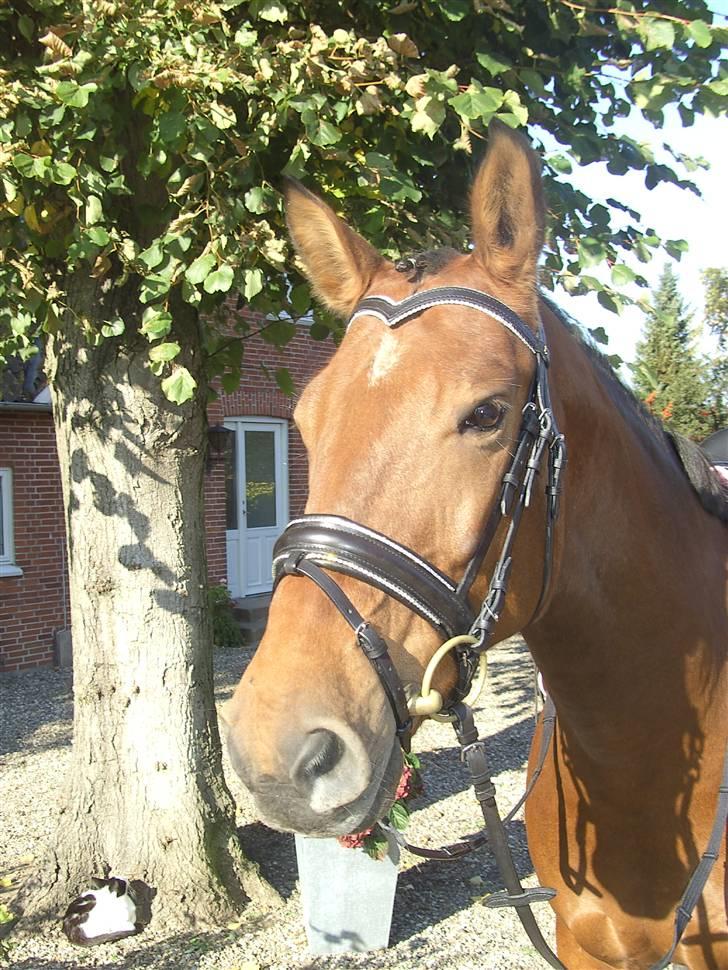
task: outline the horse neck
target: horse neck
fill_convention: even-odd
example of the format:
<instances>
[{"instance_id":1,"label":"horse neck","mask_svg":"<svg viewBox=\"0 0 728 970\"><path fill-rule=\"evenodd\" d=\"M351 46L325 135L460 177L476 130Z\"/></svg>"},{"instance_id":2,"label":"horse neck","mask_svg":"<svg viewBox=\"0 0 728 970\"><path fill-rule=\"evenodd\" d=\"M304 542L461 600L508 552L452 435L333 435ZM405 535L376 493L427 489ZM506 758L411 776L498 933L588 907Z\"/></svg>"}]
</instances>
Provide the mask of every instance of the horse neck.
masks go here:
<instances>
[{"instance_id":1,"label":"horse neck","mask_svg":"<svg viewBox=\"0 0 728 970\"><path fill-rule=\"evenodd\" d=\"M629 737L632 750L664 738L667 722L679 737L703 735L711 718L725 718L725 703L719 698L726 672L725 526L702 509L675 455L659 430L652 429L585 348L554 316L547 313L545 322L553 360L551 383L570 451L557 548L557 566L552 595L543 617L523 632L559 712L560 723L594 759L609 759Z\"/></svg>"}]
</instances>

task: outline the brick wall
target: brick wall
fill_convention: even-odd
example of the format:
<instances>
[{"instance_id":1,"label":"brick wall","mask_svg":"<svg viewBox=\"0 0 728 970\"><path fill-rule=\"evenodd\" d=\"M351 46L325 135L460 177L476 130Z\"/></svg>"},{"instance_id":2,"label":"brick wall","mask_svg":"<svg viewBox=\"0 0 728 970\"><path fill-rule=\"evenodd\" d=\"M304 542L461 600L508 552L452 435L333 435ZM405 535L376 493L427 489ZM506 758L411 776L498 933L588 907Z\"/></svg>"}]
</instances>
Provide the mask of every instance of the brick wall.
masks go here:
<instances>
[{"instance_id":1,"label":"brick wall","mask_svg":"<svg viewBox=\"0 0 728 970\"><path fill-rule=\"evenodd\" d=\"M265 342L260 335L246 341L240 388L232 394L222 395L208 407L209 424L222 423L226 417L261 416L288 419L289 506L291 518L301 513L306 502L308 470L305 448L291 417L298 396L308 382L330 359L335 349L332 341L313 341L306 327L299 327L295 337L283 348L277 348ZM207 476L205 492L208 570L211 583L216 584L226 577L227 569L225 543L225 469L222 461L213 461ZM291 398L279 390L272 377L276 370L287 366L293 378L296 394Z\"/></svg>"},{"instance_id":2,"label":"brick wall","mask_svg":"<svg viewBox=\"0 0 728 970\"><path fill-rule=\"evenodd\" d=\"M0 670L18 670L53 662L53 632L67 623L68 605L64 616L63 581L65 566L63 510L52 420L49 412L0 411L0 466L13 468L15 507L15 543L17 564L23 569L23 577L0 577ZM274 348L257 335L246 341L241 390L212 402L208 410L210 424L221 423L225 417L260 416L289 419L289 495L291 516L302 512L307 491L307 462L302 442L290 418L296 402L277 389L274 380L261 369L262 364L271 375L280 367L289 367L299 393L308 381L330 358L334 350L332 341L314 342L302 326L292 341L283 349ZM205 478L205 517L209 582L218 583L226 577L225 520L225 462L212 460Z\"/></svg>"},{"instance_id":3,"label":"brick wall","mask_svg":"<svg viewBox=\"0 0 728 970\"><path fill-rule=\"evenodd\" d=\"M15 562L24 571L22 576L0 576L0 670L19 670L53 662L53 631L64 626L64 620L68 615L68 603L64 604L65 539L60 477L56 455L54 430L51 413L39 409L39 413L0 411L0 467L12 468L15 546Z\"/></svg>"}]
</instances>

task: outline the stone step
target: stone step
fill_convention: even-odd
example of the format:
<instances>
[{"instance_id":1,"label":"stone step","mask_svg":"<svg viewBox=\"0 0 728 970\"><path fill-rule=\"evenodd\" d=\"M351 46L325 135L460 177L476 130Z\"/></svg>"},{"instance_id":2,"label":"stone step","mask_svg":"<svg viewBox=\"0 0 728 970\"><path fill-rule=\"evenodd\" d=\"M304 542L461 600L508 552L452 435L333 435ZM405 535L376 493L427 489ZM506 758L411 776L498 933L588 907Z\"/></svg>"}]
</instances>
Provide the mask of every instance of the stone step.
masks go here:
<instances>
[{"instance_id":1,"label":"stone step","mask_svg":"<svg viewBox=\"0 0 728 970\"><path fill-rule=\"evenodd\" d=\"M256 644L262 637L267 622L268 610L272 595L271 593L265 593L234 600L233 613L245 635L246 642L250 644Z\"/></svg>"}]
</instances>

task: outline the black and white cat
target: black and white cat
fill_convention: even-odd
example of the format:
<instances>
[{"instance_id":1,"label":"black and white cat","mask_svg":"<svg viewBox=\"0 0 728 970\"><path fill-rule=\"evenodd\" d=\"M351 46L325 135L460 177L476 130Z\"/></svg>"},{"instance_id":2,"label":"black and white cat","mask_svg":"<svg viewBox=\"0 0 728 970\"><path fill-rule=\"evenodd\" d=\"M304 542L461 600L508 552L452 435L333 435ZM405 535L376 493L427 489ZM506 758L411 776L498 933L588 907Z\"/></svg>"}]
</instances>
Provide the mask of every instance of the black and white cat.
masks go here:
<instances>
[{"instance_id":1,"label":"black and white cat","mask_svg":"<svg viewBox=\"0 0 728 970\"><path fill-rule=\"evenodd\" d=\"M142 931L144 924L140 919L136 898L126 879L113 876L108 879L92 878L95 888L78 896L70 903L63 920L63 931L72 943L83 946L88 946L115 941Z\"/></svg>"}]
</instances>

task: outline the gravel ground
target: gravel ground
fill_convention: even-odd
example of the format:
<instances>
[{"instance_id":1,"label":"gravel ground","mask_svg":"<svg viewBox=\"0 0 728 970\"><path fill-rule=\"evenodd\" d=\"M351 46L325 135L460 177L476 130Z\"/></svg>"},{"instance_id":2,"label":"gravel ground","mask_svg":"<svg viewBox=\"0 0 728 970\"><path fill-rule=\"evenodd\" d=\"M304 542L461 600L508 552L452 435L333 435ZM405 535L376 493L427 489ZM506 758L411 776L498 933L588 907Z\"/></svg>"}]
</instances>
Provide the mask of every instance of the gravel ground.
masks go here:
<instances>
[{"instance_id":1,"label":"gravel ground","mask_svg":"<svg viewBox=\"0 0 728 970\"><path fill-rule=\"evenodd\" d=\"M307 954L301 918L293 839L255 823L251 804L226 763L228 781L238 803L241 835L248 854L255 859L286 901L274 914L259 915L249 908L238 923L217 932L184 934L168 940L155 936L152 924L142 936L85 950L70 946L58 928L42 937L10 938L6 958L20 970L71 970L75 968L144 968L150 970L345 970L393 968L400 970L537 970L542 964L511 910L487 910L478 898L502 886L494 863L486 847L455 863L423 861L405 852L402 857L389 949L375 953L314 958ZM68 673L43 668L29 673L0 675L0 904L13 894L11 880L27 869L53 833L58 815L62 781L70 759L72 701ZM489 753L502 814L517 800L524 787L526 761L533 728L533 675L529 656L521 640L514 638L490 652L490 684L476 713L481 732L490 738ZM422 756L425 795L416 802L408 837L413 843L433 846L451 842L480 828L480 813L457 754L455 737L450 725L428 722L415 738L414 749ZM249 655L242 649L215 652L217 700L221 704L230 696ZM516 865L528 885L535 884L521 820L509 826ZM553 946L553 918L547 906L536 909L545 937Z\"/></svg>"}]
</instances>

